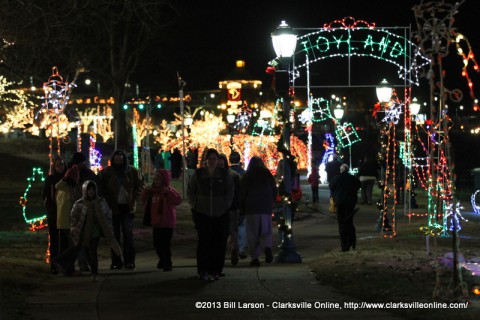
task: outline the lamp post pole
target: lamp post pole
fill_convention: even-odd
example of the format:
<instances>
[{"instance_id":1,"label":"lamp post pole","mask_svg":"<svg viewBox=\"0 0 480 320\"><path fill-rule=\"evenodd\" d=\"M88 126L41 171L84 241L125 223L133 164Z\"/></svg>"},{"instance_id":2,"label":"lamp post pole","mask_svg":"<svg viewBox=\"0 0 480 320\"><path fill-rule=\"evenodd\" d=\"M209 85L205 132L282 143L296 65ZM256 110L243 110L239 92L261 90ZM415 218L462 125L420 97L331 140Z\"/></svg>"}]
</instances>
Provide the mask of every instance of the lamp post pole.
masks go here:
<instances>
[{"instance_id":1,"label":"lamp post pole","mask_svg":"<svg viewBox=\"0 0 480 320\"><path fill-rule=\"evenodd\" d=\"M297 37L286 23L284 20L273 34L272 32L272 41L277 57L280 61L281 70L277 70L275 74L275 87L276 93L282 98L283 124L282 134L283 172L283 224L281 230L282 241L279 247L281 249L275 257L275 262L290 263L301 263L302 259L300 255L296 250L293 238L291 198L291 170L290 137L291 133L289 119L290 113L289 90L289 80L288 69L291 58L295 52Z\"/></svg>"},{"instance_id":2,"label":"lamp post pole","mask_svg":"<svg viewBox=\"0 0 480 320\"><path fill-rule=\"evenodd\" d=\"M180 76L177 71L177 75L179 86L179 94L180 106L182 122L181 128L182 132L182 150L183 178L183 198L186 198L187 173L186 159L185 136L185 124L184 101L184 88L186 84L186 83Z\"/></svg>"}]
</instances>

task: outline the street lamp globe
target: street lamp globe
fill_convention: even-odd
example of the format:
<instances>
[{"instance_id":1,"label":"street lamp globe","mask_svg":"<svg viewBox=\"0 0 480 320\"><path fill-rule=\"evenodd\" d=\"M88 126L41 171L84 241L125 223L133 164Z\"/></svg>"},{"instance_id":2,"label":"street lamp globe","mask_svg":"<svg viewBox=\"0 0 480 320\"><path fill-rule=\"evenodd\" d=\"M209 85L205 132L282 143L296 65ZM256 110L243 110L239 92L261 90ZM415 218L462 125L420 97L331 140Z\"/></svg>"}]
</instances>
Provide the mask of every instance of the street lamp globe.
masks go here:
<instances>
[{"instance_id":1,"label":"street lamp globe","mask_svg":"<svg viewBox=\"0 0 480 320\"><path fill-rule=\"evenodd\" d=\"M376 86L376 92L379 102L386 102L390 101L391 98L393 93L393 89L384 78L383 80L377 88Z\"/></svg>"},{"instance_id":2,"label":"street lamp globe","mask_svg":"<svg viewBox=\"0 0 480 320\"><path fill-rule=\"evenodd\" d=\"M233 124L236 118L236 115L234 114L229 114L225 117L227 118L227 122L230 124Z\"/></svg>"},{"instance_id":3,"label":"street lamp globe","mask_svg":"<svg viewBox=\"0 0 480 320\"><path fill-rule=\"evenodd\" d=\"M277 57L284 58L290 58L294 55L296 47L297 40L297 36L293 30L288 25L285 21L282 21L276 31L272 32L271 36L274 49Z\"/></svg>"},{"instance_id":4,"label":"street lamp globe","mask_svg":"<svg viewBox=\"0 0 480 320\"><path fill-rule=\"evenodd\" d=\"M414 116L417 116L420 110L420 104L418 102L417 98L413 98L412 102L409 107L410 109L410 114Z\"/></svg>"},{"instance_id":5,"label":"street lamp globe","mask_svg":"<svg viewBox=\"0 0 480 320\"><path fill-rule=\"evenodd\" d=\"M337 108L334 109L334 115L337 120L339 120L343 118L344 112L343 108L338 108L338 105Z\"/></svg>"}]
</instances>

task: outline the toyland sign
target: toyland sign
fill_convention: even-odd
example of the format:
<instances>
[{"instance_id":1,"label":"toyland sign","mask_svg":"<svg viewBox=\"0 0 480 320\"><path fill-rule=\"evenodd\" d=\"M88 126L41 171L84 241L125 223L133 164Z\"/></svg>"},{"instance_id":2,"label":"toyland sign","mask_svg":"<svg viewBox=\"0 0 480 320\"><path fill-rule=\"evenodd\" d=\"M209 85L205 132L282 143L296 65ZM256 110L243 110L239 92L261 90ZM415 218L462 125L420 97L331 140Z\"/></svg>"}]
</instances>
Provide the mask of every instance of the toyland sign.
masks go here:
<instances>
[{"instance_id":1,"label":"toyland sign","mask_svg":"<svg viewBox=\"0 0 480 320\"><path fill-rule=\"evenodd\" d=\"M421 54L419 48L410 41L407 37L409 29L400 27L388 28L396 33L391 32L386 29L378 29L371 26L367 27L357 27L348 26L339 28L325 27L304 35L298 37L298 51L295 56L295 69L300 69L311 63L328 58L358 56L375 58L388 62L397 66L399 77L403 78L412 83L418 84L418 70L424 66L430 63L429 59ZM302 56L306 58L302 62Z\"/></svg>"}]
</instances>

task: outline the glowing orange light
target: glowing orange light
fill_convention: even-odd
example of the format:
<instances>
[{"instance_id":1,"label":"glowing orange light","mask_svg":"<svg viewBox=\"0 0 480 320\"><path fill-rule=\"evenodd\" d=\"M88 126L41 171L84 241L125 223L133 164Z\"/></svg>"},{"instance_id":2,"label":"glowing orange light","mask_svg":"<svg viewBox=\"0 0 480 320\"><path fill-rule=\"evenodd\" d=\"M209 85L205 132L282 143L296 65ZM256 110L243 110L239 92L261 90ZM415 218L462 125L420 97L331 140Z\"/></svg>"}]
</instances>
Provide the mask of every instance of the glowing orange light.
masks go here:
<instances>
[{"instance_id":1,"label":"glowing orange light","mask_svg":"<svg viewBox=\"0 0 480 320\"><path fill-rule=\"evenodd\" d=\"M472 290L473 294L478 295L480 295L480 287L478 286L474 286Z\"/></svg>"}]
</instances>

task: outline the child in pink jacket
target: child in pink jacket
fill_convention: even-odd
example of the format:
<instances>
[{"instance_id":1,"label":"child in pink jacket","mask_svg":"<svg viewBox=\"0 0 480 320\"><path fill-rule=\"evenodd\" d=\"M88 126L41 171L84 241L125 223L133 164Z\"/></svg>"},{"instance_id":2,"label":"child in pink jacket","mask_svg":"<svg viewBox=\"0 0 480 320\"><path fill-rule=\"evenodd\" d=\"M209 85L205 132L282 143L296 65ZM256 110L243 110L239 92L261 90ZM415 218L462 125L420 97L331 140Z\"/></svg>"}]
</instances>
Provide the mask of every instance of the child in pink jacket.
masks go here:
<instances>
[{"instance_id":1,"label":"child in pink jacket","mask_svg":"<svg viewBox=\"0 0 480 320\"><path fill-rule=\"evenodd\" d=\"M152 185L144 188L142 195L142 200L145 205L146 215L151 214L150 223L153 228L153 245L159 259L157 266L158 269L163 269L163 271L172 271L171 250L171 240L173 235L173 231L176 225L176 206L180 204L182 200L180 195L174 188L170 186L170 171L161 169L154 172Z\"/></svg>"}]
</instances>

